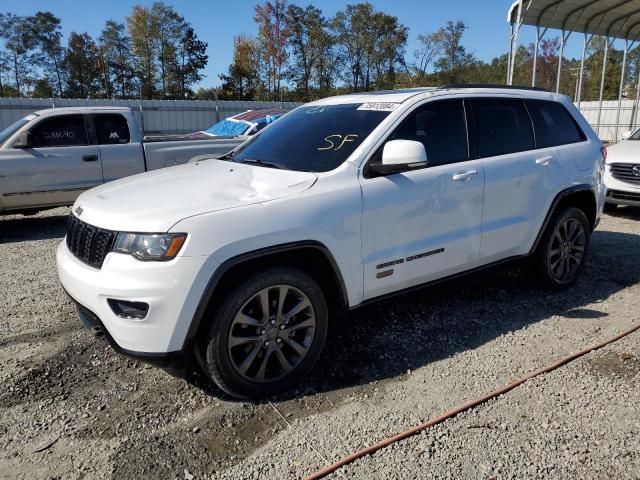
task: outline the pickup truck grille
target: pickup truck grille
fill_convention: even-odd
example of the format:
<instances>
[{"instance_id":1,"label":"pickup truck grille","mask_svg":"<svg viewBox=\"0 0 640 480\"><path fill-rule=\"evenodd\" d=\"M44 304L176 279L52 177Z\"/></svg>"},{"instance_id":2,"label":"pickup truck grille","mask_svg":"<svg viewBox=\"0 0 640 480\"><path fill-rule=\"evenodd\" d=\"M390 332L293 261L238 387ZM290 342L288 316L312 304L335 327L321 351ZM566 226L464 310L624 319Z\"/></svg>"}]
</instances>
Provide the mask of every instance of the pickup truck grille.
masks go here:
<instances>
[{"instance_id":1,"label":"pickup truck grille","mask_svg":"<svg viewBox=\"0 0 640 480\"><path fill-rule=\"evenodd\" d=\"M640 168L640 164L629 164L619 163L617 164L611 164L610 167L612 176L617 179L628 183L635 184L640 184ZM634 170L639 173L637 176L634 172Z\"/></svg>"},{"instance_id":2,"label":"pickup truck grille","mask_svg":"<svg viewBox=\"0 0 640 480\"><path fill-rule=\"evenodd\" d=\"M70 214L67 226L66 243L68 248L73 254L77 258L83 262L95 268L100 269L106 256L111 249L117 233L111 231L98 228L88 224L80 220L72 214Z\"/></svg>"}]
</instances>

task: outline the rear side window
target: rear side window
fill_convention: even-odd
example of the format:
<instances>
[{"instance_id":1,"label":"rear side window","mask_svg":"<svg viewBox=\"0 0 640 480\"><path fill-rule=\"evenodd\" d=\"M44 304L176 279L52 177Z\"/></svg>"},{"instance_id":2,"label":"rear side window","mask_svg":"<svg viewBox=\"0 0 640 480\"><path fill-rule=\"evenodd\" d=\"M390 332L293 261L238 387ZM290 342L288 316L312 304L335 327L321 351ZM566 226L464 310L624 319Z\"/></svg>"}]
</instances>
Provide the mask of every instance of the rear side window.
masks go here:
<instances>
[{"instance_id":1,"label":"rear side window","mask_svg":"<svg viewBox=\"0 0 640 480\"><path fill-rule=\"evenodd\" d=\"M578 142L586 139L585 135L579 128L573 118L561 103L548 101L527 100L526 104L534 125L536 140L536 147L541 148L548 147Z\"/></svg>"},{"instance_id":2,"label":"rear side window","mask_svg":"<svg viewBox=\"0 0 640 480\"><path fill-rule=\"evenodd\" d=\"M428 103L409 115L394 131L387 140L393 140L400 139L418 141L424 144L427 155L428 166L444 165L468 159L467 144L467 135L464 108L461 100L444 100Z\"/></svg>"},{"instance_id":3,"label":"rear side window","mask_svg":"<svg viewBox=\"0 0 640 480\"><path fill-rule=\"evenodd\" d=\"M514 99L472 99L472 103L475 121L475 128L478 153L480 157L489 157L534 149L534 137L529 116L522 101Z\"/></svg>"},{"instance_id":4,"label":"rear side window","mask_svg":"<svg viewBox=\"0 0 640 480\"><path fill-rule=\"evenodd\" d=\"M88 136L83 115L64 115L47 118L38 123L31 131L33 143L35 147L54 147L73 146L88 145Z\"/></svg>"},{"instance_id":5,"label":"rear side window","mask_svg":"<svg viewBox=\"0 0 640 480\"><path fill-rule=\"evenodd\" d=\"M126 119L123 115L117 114L98 114L94 115L99 144L125 144L130 142L130 134L128 124Z\"/></svg>"}]
</instances>

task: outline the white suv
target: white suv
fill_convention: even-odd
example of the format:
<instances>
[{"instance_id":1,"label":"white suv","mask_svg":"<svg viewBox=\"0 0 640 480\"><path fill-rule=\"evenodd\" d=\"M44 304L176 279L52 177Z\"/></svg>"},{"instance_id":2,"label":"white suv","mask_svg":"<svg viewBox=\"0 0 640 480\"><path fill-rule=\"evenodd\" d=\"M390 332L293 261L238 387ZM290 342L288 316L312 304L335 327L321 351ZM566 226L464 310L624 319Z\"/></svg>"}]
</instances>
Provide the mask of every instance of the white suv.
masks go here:
<instances>
[{"instance_id":1,"label":"white suv","mask_svg":"<svg viewBox=\"0 0 640 480\"><path fill-rule=\"evenodd\" d=\"M205 373L226 392L237 397L262 397L289 388L310 370L323 348L329 317L339 311L514 258L531 257L541 279L557 289L574 283L583 263L604 202L602 143L567 97L532 89L454 85L439 87L346 95L313 102L295 109L226 156L134 176L84 192L73 206L66 237L57 250L58 277L78 306L81 319L97 333L103 333L117 351L165 364L194 348Z\"/></svg>"}]
</instances>

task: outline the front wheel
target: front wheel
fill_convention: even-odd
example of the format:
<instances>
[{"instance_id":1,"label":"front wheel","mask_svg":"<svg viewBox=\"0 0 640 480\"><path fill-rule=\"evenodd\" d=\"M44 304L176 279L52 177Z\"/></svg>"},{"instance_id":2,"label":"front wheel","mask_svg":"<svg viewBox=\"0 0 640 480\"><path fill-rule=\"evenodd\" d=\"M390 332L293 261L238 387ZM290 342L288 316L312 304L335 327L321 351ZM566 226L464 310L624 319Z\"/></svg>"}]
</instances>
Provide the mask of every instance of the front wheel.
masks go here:
<instances>
[{"instance_id":1,"label":"front wheel","mask_svg":"<svg viewBox=\"0 0 640 480\"><path fill-rule=\"evenodd\" d=\"M566 288L575 282L584 265L590 242L590 228L589 223L583 211L577 208L571 207L557 214L548 225L541 242L536 252L534 260L538 273L545 284L555 289Z\"/></svg>"},{"instance_id":2,"label":"front wheel","mask_svg":"<svg viewBox=\"0 0 640 480\"><path fill-rule=\"evenodd\" d=\"M199 357L206 374L226 393L238 398L260 398L282 392L292 387L311 369L319 357L325 341L328 322L328 311L323 292L315 280L302 271L286 268L274 268L257 272L250 278L237 285L224 299L213 315L209 332L205 344L201 346Z\"/></svg>"}]
</instances>

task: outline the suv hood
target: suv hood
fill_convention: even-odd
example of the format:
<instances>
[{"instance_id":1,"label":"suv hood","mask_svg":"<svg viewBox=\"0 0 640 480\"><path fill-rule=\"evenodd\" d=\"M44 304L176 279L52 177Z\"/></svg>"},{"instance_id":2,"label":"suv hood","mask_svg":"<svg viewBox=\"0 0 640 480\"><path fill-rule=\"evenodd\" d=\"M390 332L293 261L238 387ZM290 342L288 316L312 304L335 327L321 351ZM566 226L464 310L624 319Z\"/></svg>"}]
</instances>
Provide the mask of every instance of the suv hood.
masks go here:
<instances>
[{"instance_id":1,"label":"suv hood","mask_svg":"<svg viewBox=\"0 0 640 480\"><path fill-rule=\"evenodd\" d=\"M616 163L625 163L640 164L640 140L624 140L607 147L607 164Z\"/></svg>"},{"instance_id":2,"label":"suv hood","mask_svg":"<svg viewBox=\"0 0 640 480\"><path fill-rule=\"evenodd\" d=\"M72 209L75 215L90 224L103 228L118 231L145 232L165 232L182 219L200 214L270 201L299 193L311 187L317 179L314 173L283 170L217 160L207 160L202 162L185 164L136 175L108 183L85 192L78 198Z\"/></svg>"}]
</instances>

